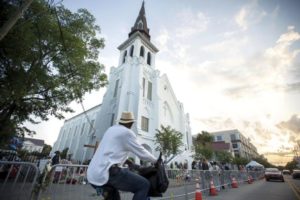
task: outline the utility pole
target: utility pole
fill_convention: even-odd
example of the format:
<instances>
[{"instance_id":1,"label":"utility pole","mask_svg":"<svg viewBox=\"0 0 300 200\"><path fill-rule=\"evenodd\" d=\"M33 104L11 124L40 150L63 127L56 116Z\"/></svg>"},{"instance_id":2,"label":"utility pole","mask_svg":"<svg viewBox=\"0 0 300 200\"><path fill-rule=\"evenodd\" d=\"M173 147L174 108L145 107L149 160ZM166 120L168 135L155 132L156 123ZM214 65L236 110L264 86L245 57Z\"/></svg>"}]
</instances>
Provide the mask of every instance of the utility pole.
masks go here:
<instances>
[{"instance_id":1,"label":"utility pole","mask_svg":"<svg viewBox=\"0 0 300 200\"><path fill-rule=\"evenodd\" d=\"M0 32L0 41L4 38L9 31L15 24L20 17L21 17L23 13L30 5L33 1L34 0L25 0L25 1L21 6L21 7L14 12L5 24L1 27Z\"/></svg>"}]
</instances>

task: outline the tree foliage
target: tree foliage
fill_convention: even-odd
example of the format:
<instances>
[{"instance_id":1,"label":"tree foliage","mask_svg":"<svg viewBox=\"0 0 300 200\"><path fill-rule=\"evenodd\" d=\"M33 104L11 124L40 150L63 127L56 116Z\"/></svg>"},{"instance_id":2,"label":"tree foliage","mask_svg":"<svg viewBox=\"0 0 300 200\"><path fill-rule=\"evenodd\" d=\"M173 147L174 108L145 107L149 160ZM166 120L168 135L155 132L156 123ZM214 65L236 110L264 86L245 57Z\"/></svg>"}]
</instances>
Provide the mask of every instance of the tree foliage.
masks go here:
<instances>
[{"instance_id":1,"label":"tree foliage","mask_svg":"<svg viewBox=\"0 0 300 200\"><path fill-rule=\"evenodd\" d=\"M0 42L0 125L0 144L6 142L12 135L22 136L26 133L32 132L22 125L26 121L33 123L37 123L41 120L48 120L48 116L52 115L60 119L63 118L63 112L72 112L68 105L71 101L81 101L85 93L101 87L107 84L107 76L103 73L104 67L98 61L99 49L104 48L104 39L97 37L101 30L95 23L95 18L85 9L80 9L74 13L60 5L55 7L47 4L47 1L39 0L33 2L23 15L5 37ZM8 16L20 5L20 0L1 1L0 9L0 27L8 20Z\"/></svg>"},{"instance_id":2,"label":"tree foliage","mask_svg":"<svg viewBox=\"0 0 300 200\"><path fill-rule=\"evenodd\" d=\"M245 165L249 163L249 160L247 158L241 157L234 157L232 162L237 165Z\"/></svg>"},{"instance_id":3,"label":"tree foliage","mask_svg":"<svg viewBox=\"0 0 300 200\"><path fill-rule=\"evenodd\" d=\"M266 158L262 155L259 156L255 158L252 159L261 164L266 168L274 167L276 166L268 162L267 158Z\"/></svg>"},{"instance_id":4,"label":"tree foliage","mask_svg":"<svg viewBox=\"0 0 300 200\"><path fill-rule=\"evenodd\" d=\"M41 154L42 157L46 157L49 156L50 153L52 149L52 146L50 145L45 144L43 147Z\"/></svg>"},{"instance_id":5,"label":"tree foliage","mask_svg":"<svg viewBox=\"0 0 300 200\"><path fill-rule=\"evenodd\" d=\"M156 148L157 151L161 151L164 156L167 157L168 157L173 154L174 155L178 154L180 152L180 148L183 144L182 141L182 137L183 137L182 133L173 129L170 126L164 127L162 124L160 130L158 129L156 129L155 139L155 143L159 145Z\"/></svg>"},{"instance_id":6,"label":"tree foliage","mask_svg":"<svg viewBox=\"0 0 300 200\"><path fill-rule=\"evenodd\" d=\"M232 154L226 151L217 151L216 150L215 155L218 161L220 161L222 163L231 163L233 159L233 158Z\"/></svg>"},{"instance_id":7,"label":"tree foliage","mask_svg":"<svg viewBox=\"0 0 300 200\"><path fill-rule=\"evenodd\" d=\"M211 159L213 155L213 151L211 147L211 143L212 143L214 139L212 135L209 133L205 131L201 131L203 132L197 134L195 139L193 140L195 155L194 154L195 159L203 159L201 158Z\"/></svg>"},{"instance_id":8,"label":"tree foliage","mask_svg":"<svg viewBox=\"0 0 300 200\"><path fill-rule=\"evenodd\" d=\"M63 149L63 150L60 154L60 158L63 159L67 159L67 155L69 148L67 148Z\"/></svg>"},{"instance_id":9,"label":"tree foliage","mask_svg":"<svg viewBox=\"0 0 300 200\"><path fill-rule=\"evenodd\" d=\"M296 159L293 159L293 160L287 163L285 167L287 169L291 171L294 169L298 169L297 165L298 163Z\"/></svg>"}]
</instances>

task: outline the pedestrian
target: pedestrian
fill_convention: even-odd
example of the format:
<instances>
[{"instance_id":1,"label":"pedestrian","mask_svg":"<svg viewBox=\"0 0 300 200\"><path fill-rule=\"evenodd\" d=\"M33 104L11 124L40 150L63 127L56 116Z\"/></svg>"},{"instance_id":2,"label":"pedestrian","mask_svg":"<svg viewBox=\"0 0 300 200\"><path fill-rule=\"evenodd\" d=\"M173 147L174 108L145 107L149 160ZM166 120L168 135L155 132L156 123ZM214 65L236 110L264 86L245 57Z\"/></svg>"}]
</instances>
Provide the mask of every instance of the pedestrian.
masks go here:
<instances>
[{"instance_id":1,"label":"pedestrian","mask_svg":"<svg viewBox=\"0 0 300 200\"><path fill-rule=\"evenodd\" d=\"M209 165L207 160L206 159L202 159L202 170L209 170Z\"/></svg>"},{"instance_id":2,"label":"pedestrian","mask_svg":"<svg viewBox=\"0 0 300 200\"><path fill-rule=\"evenodd\" d=\"M55 151L55 155L52 157L51 162L52 166L60 163L60 151Z\"/></svg>"},{"instance_id":3,"label":"pedestrian","mask_svg":"<svg viewBox=\"0 0 300 200\"><path fill-rule=\"evenodd\" d=\"M58 183L62 172L63 170L64 169L60 166L55 166L54 170L54 174L53 183ZM61 161L60 156L60 151L55 151L55 155L53 156L51 160L51 164L52 166L60 164Z\"/></svg>"},{"instance_id":4,"label":"pedestrian","mask_svg":"<svg viewBox=\"0 0 300 200\"><path fill-rule=\"evenodd\" d=\"M135 134L131 129L132 126L135 121L134 116L132 112L123 112L117 124L111 127L105 132L100 144L93 157L88 167L87 174L87 179L96 190L102 187L109 186L116 190L120 190L134 193L133 200L146 200L150 186L150 182L145 178L137 174L132 172L127 168L121 167L132 152L142 160L149 161L153 163L157 163L157 159L150 153L139 143Z\"/></svg>"}]
</instances>

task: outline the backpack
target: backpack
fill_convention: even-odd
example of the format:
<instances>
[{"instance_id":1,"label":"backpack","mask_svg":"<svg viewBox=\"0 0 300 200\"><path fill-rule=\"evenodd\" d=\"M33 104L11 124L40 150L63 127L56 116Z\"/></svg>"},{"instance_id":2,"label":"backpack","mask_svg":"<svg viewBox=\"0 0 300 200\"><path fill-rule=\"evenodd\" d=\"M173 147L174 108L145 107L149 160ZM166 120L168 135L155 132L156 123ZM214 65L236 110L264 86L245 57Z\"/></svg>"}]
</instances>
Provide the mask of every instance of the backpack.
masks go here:
<instances>
[{"instance_id":1,"label":"backpack","mask_svg":"<svg viewBox=\"0 0 300 200\"><path fill-rule=\"evenodd\" d=\"M158 160L156 164L156 167L158 171L157 172L157 188L159 192L163 193L168 189L169 183L168 177L167 177L164 164L162 158L161 160L162 153L160 153Z\"/></svg>"},{"instance_id":2,"label":"backpack","mask_svg":"<svg viewBox=\"0 0 300 200\"><path fill-rule=\"evenodd\" d=\"M167 191L169 185L169 181L166 174L165 169L163 162L161 158L161 153L159 157L155 166L147 167L143 167L138 170L140 175L144 177L149 181L151 186L149 191L148 196L155 197L162 197L162 193L166 192L166 189Z\"/></svg>"}]
</instances>

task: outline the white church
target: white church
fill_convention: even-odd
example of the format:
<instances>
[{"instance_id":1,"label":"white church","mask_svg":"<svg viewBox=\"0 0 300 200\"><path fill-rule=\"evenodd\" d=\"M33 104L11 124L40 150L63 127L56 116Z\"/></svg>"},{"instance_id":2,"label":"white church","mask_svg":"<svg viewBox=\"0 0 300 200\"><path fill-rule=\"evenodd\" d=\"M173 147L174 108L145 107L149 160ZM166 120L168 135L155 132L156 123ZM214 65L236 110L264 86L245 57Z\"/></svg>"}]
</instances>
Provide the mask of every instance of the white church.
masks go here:
<instances>
[{"instance_id":1,"label":"white church","mask_svg":"<svg viewBox=\"0 0 300 200\"><path fill-rule=\"evenodd\" d=\"M160 129L161 125L165 126L169 126L183 134L183 152L190 152L192 140L189 115L184 112L183 104L178 101L173 90L166 74L160 75L160 71L155 68L155 57L158 50L156 46L152 43L145 15L144 2L134 25L131 29L128 39L121 44L118 48L120 52L119 63L119 67L111 67L109 77L109 84L102 103L78 115L66 120L53 147L52 152L69 148L68 153L69 157L73 160L83 162L90 159L93 155L94 149L84 145L94 145L101 142L104 132L115 123L123 111L130 111L134 113L136 120L132 129L137 135L138 140L145 148L156 156L159 154L155 150L155 139L156 129Z\"/></svg>"}]
</instances>

